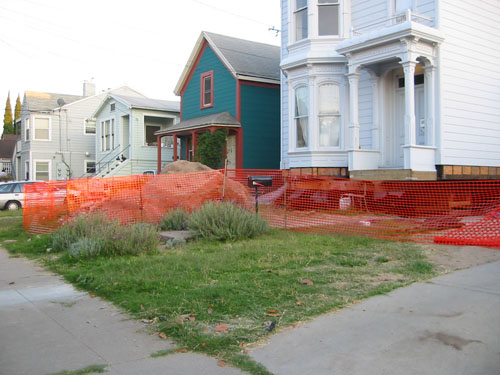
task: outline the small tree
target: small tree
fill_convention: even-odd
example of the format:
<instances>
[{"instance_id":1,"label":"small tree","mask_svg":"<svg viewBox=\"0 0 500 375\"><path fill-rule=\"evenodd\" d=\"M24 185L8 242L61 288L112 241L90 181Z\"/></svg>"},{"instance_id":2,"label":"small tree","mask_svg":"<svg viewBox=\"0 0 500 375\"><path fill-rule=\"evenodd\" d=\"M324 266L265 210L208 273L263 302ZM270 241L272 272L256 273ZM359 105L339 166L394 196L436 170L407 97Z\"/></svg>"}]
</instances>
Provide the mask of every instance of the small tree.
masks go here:
<instances>
[{"instance_id":1,"label":"small tree","mask_svg":"<svg viewBox=\"0 0 500 375\"><path fill-rule=\"evenodd\" d=\"M10 100L10 92L9 92L5 107L4 117L4 121L3 134L14 134L12 111Z\"/></svg>"},{"instance_id":2,"label":"small tree","mask_svg":"<svg viewBox=\"0 0 500 375\"><path fill-rule=\"evenodd\" d=\"M198 144L196 148L196 154L195 159L201 163L208 166L213 169L217 169L221 167L221 164L223 156L223 150L226 143L227 135L227 130L223 129L218 129L212 133L208 132L201 134L198 138Z\"/></svg>"},{"instance_id":3,"label":"small tree","mask_svg":"<svg viewBox=\"0 0 500 375\"><path fill-rule=\"evenodd\" d=\"M21 111L22 107L19 94L18 95L16 101L14 112L14 134L16 134L18 133L16 127L16 121L21 118Z\"/></svg>"}]
</instances>

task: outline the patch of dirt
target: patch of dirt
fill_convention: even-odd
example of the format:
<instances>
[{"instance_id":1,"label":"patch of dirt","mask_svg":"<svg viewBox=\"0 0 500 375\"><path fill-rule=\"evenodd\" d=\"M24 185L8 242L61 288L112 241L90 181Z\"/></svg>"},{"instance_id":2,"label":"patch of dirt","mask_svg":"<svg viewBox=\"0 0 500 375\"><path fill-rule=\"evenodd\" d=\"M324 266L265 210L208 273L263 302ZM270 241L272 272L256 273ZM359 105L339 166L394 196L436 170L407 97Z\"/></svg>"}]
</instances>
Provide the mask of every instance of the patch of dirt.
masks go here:
<instances>
[{"instance_id":1,"label":"patch of dirt","mask_svg":"<svg viewBox=\"0 0 500 375\"><path fill-rule=\"evenodd\" d=\"M161 170L160 174L188 173L206 171L212 170L211 168L198 162L192 162L184 160L178 160L172 163L171 163Z\"/></svg>"},{"instance_id":2,"label":"patch of dirt","mask_svg":"<svg viewBox=\"0 0 500 375\"><path fill-rule=\"evenodd\" d=\"M430 262L438 266L438 271L443 273L450 272L500 260L500 249L496 249L472 246L457 246L447 245L427 244L425 245L421 245Z\"/></svg>"}]
</instances>

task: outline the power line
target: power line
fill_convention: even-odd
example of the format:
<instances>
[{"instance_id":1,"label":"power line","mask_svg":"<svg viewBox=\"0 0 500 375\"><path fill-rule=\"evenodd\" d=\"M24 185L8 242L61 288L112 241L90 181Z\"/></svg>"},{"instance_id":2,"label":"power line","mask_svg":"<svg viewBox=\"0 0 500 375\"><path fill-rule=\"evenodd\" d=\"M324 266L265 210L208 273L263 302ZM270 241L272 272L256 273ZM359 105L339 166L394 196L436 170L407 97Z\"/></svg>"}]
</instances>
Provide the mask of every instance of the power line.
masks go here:
<instances>
[{"instance_id":1,"label":"power line","mask_svg":"<svg viewBox=\"0 0 500 375\"><path fill-rule=\"evenodd\" d=\"M220 8L211 5L199 0L191 0L191 1L220 12L224 13L240 18L256 23L269 27L273 27L275 26L268 23L267 23L248 17Z\"/></svg>"}]
</instances>

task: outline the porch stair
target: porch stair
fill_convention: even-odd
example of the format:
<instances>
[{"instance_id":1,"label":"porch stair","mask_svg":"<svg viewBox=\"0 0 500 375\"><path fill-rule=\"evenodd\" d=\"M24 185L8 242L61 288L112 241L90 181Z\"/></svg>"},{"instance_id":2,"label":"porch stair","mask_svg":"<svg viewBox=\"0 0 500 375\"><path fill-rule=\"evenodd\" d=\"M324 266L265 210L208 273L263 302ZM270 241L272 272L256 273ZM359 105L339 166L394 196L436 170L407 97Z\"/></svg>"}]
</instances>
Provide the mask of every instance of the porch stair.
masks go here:
<instances>
[{"instance_id":1,"label":"porch stair","mask_svg":"<svg viewBox=\"0 0 500 375\"><path fill-rule=\"evenodd\" d=\"M121 160L117 160L113 163L108 166L108 168L102 170L93 177L95 178L116 177L116 176L129 175L130 173L130 159L127 159L123 161Z\"/></svg>"},{"instance_id":2,"label":"porch stair","mask_svg":"<svg viewBox=\"0 0 500 375\"><path fill-rule=\"evenodd\" d=\"M396 180L394 181L408 180L437 181L437 172L415 171L408 169L377 169L375 170L357 170L349 171L349 176L351 179L370 180Z\"/></svg>"}]
</instances>

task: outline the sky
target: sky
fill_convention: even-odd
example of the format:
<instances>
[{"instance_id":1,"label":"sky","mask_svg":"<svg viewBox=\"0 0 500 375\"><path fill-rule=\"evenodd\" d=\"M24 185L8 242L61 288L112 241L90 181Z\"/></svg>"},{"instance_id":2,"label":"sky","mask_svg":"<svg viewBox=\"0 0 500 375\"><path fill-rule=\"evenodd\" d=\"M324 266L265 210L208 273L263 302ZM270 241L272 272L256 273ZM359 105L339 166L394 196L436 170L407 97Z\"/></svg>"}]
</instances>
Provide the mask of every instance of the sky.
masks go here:
<instances>
[{"instance_id":1,"label":"sky","mask_svg":"<svg viewBox=\"0 0 500 375\"><path fill-rule=\"evenodd\" d=\"M269 28L280 29L280 0L274 0L21 0L0 0L0 109L3 114L9 90L13 110L18 93L23 100L24 91L37 91L66 94L82 95L83 80L92 80L96 85L97 92L126 85L151 98L169 100L178 100L173 91L201 32L206 31L276 45L280 44L280 35Z\"/></svg>"}]
</instances>

